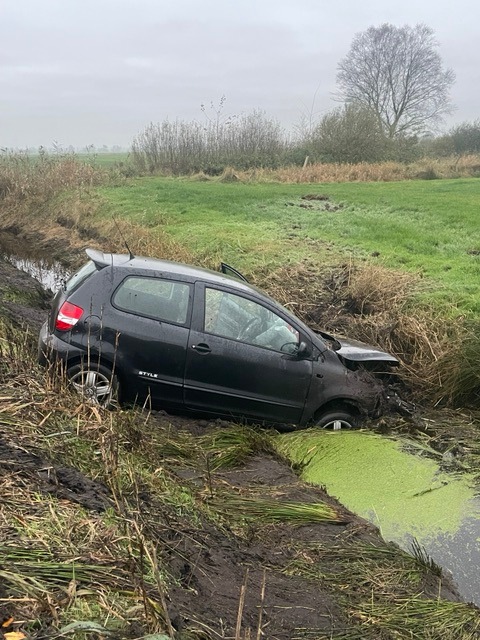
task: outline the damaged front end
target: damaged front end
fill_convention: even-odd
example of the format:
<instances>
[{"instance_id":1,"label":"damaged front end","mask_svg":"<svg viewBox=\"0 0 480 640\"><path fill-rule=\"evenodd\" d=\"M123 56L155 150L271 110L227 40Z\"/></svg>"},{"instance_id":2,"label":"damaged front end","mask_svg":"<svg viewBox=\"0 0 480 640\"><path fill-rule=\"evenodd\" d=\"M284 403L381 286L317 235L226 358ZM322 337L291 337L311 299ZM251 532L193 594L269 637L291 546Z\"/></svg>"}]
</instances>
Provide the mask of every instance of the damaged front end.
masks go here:
<instances>
[{"instance_id":1,"label":"damaged front end","mask_svg":"<svg viewBox=\"0 0 480 640\"><path fill-rule=\"evenodd\" d=\"M375 419L383 415L397 413L404 415L411 415L415 409L415 405L403 399L398 392L398 369L400 362L396 357L378 348L356 340L335 337L323 331L317 331L316 333L347 369L346 380L350 396L362 417Z\"/></svg>"},{"instance_id":2,"label":"damaged front end","mask_svg":"<svg viewBox=\"0 0 480 640\"><path fill-rule=\"evenodd\" d=\"M358 406L364 417L377 418L383 415L396 414L407 416L412 415L416 408L415 404L402 398L399 391L400 384L395 374L388 367L389 361L352 360L345 362L356 390ZM398 360L394 359L393 366L398 366Z\"/></svg>"},{"instance_id":3,"label":"damaged front end","mask_svg":"<svg viewBox=\"0 0 480 640\"><path fill-rule=\"evenodd\" d=\"M352 398L355 398L355 403L363 418L375 419L385 415L397 414L404 415L412 415L415 410L415 405L412 403L403 399L398 392L398 382L393 382L387 376L371 370L362 366L358 366L355 370L349 370L347 374L349 381L350 393Z\"/></svg>"},{"instance_id":4,"label":"damaged front end","mask_svg":"<svg viewBox=\"0 0 480 640\"><path fill-rule=\"evenodd\" d=\"M355 370L361 367L370 371L378 371L383 367L391 373L390 367L398 367L400 363L398 359L389 353L360 341L335 337L322 331L315 332L322 338L337 355L344 365L351 370Z\"/></svg>"}]
</instances>

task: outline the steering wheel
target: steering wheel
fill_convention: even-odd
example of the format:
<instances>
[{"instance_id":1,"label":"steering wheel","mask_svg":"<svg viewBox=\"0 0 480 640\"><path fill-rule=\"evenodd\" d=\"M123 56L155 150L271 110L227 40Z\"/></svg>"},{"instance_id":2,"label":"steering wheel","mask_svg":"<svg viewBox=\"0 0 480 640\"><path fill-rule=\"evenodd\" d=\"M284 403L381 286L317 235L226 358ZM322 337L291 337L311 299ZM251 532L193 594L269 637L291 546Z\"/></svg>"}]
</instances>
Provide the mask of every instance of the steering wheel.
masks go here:
<instances>
[{"instance_id":1,"label":"steering wheel","mask_svg":"<svg viewBox=\"0 0 480 640\"><path fill-rule=\"evenodd\" d=\"M262 323L261 319L255 316L250 319L242 329L238 336L238 339L242 340L248 337L252 330L257 324L258 328Z\"/></svg>"}]
</instances>

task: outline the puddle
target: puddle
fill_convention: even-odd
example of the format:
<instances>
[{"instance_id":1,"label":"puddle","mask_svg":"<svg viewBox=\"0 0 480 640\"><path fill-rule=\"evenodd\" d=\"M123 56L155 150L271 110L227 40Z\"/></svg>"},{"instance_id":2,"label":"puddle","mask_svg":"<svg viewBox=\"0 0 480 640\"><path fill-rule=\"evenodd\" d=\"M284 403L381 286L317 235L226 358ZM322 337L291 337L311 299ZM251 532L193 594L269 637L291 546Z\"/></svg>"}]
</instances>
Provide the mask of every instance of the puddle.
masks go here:
<instances>
[{"instance_id":1,"label":"puddle","mask_svg":"<svg viewBox=\"0 0 480 640\"><path fill-rule=\"evenodd\" d=\"M407 451L408 443L389 439L372 433L355 431L327 432L312 429L298 433L279 435L279 449L294 462L303 465L302 479L324 486L330 495L334 496L350 510L370 521L379 528L384 539L395 542L408 551L412 551L412 542L416 539L437 564L451 572L464 599L480 606L480 582L477 577L480 566L480 501L465 474L445 473L436 461Z\"/></svg>"},{"instance_id":2,"label":"puddle","mask_svg":"<svg viewBox=\"0 0 480 640\"><path fill-rule=\"evenodd\" d=\"M20 257L18 249L19 240L9 234L3 233L0 236L0 256L18 269L27 273L39 282L45 290L54 292L60 287L63 281L69 277L69 273L64 266L57 262L52 260L43 254L37 254L29 248L28 252L22 251L24 255Z\"/></svg>"},{"instance_id":3,"label":"puddle","mask_svg":"<svg viewBox=\"0 0 480 640\"><path fill-rule=\"evenodd\" d=\"M9 254L4 254L4 258L11 264L17 268L27 273L39 282L45 290L51 291L55 292L61 286L63 281L68 278L68 273L63 266L58 263L50 261L44 258L21 258L17 256Z\"/></svg>"}]
</instances>

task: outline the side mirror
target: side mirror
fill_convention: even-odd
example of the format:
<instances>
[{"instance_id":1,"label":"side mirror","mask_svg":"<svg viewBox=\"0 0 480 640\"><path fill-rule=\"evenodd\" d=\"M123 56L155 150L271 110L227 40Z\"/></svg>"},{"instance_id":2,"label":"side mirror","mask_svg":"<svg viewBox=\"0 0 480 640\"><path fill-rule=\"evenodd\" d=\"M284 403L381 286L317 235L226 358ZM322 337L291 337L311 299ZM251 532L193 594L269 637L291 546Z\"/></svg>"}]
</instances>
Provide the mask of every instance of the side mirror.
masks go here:
<instances>
[{"instance_id":1,"label":"side mirror","mask_svg":"<svg viewBox=\"0 0 480 640\"><path fill-rule=\"evenodd\" d=\"M311 354L310 350L306 342L302 341L299 344L295 354L298 359L304 359L308 358Z\"/></svg>"}]
</instances>

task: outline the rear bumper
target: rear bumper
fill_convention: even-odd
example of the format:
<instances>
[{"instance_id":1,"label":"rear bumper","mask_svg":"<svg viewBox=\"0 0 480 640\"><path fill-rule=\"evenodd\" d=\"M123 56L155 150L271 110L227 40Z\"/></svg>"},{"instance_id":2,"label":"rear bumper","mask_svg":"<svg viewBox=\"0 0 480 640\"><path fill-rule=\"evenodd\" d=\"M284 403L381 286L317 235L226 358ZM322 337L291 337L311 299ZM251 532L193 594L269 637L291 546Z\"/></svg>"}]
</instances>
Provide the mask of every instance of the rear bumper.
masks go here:
<instances>
[{"instance_id":1,"label":"rear bumper","mask_svg":"<svg viewBox=\"0 0 480 640\"><path fill-rule=\"evenodd\" d=\"M45 322L40 331L38 343L38 361L40 365L47 366L51 363L56 362L62 362L66 365L70 359L84 356L84 350L75 347L54 335L48 332L48 322Z\"/></svg>"}]
</instances>

